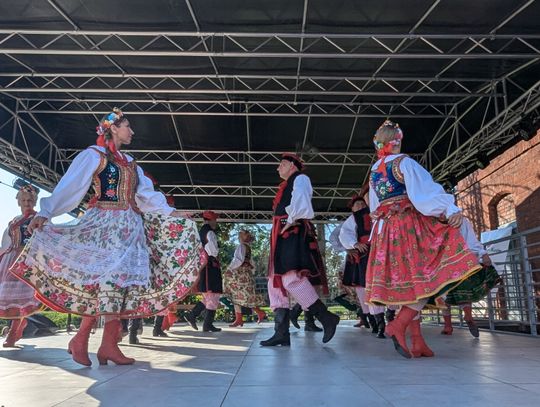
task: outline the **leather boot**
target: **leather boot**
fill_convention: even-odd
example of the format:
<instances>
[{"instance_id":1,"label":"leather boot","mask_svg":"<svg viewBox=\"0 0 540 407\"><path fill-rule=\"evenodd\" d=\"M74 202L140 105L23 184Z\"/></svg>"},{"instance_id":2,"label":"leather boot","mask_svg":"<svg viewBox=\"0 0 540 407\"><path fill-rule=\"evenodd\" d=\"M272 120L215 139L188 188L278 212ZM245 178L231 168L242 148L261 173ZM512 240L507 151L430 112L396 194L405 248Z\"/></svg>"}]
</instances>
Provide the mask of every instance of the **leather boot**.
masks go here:
<instances>
[{"instance_id":1,"label":"leather boot","mask_svg":"<svg viewBox=\"0 0 540 407\"><path fill-rule=\"evenodd\" d=\"M200 300L191 311L185 315L185 319L186 319L193 329L198 330L197 324L196 323L196 319L201 313L205 308L205 305Z\"/></svg>"},{"instance_id":2,"label":"leather boot","mask_svg":"<svg viewBox=\"0 0 540 407\"><path fill-rule=\"evenodd\" d=\"M353 326L358 328L363 327L370 329L370 325L367 319L367 315L369 315L362 312L360 308L360 311L357 312L357 316L359 317L360 321L356 324Z\"/></svg>"},{"instance_id":3,"label":"leather boot","mask_svg":"<svg viewBox=\"0 0 540 407\"><path fill-rule=\"evenodd\" d=\"M154 336L152 337L168 337L168 335L163 331L162 326L164 320L164 316L162 316L156 315L155 318L152 335Z\"/></svg>"},{"instance_id":4,"label":"leather boot","mask_svg":"<svg viewBox=\"0 0 540 407\"><path fill-rule=\"evenodd\" d=\"M300 329L300 324L299 326L298 319L299 317L302 312L302 308L300 304L296 303L291 310L289 315L290 321L295 328Z\"/></svg>"},{"instance_id":5,"label":"leather boot","mask_svg":"<svg viewBox=\"0 0 540 407\"><path fill-rule=\"evenodd\" d=\"M137 337L140 327L141 324L142 326L142 319L138 318L136 319L130 319L128 327L129 333L129 344L139 344L139 341Z\"/></svg>"},{"instance_id":6,"label":"leather boot","mask_svg":"<svg viewBox=\"0 0 540 407\"><path fill-rule=\"evenodd\" d=\"M116 338L120 323L119 319L114 319L105 323L101 345L97 353L97 357L100 365L107 365L108 361L111 361L118 365L129 365L134 363L135 359L126 357L120 350L117 343Z\"/></svg>"},{"instance_id":7,"label":"leather boot","mask_svg":"<svg viewBox=\"0 0 540 407\"><path fill-rule=\"evenodd\" d=\"M83 317L79 328L75 336L70 341L68 345L68 353L72 355L73 360L78 363L85 366L91 366L92 363L88 354L88 342L91 331L96 321L96 317ZM114 333L115 344L118 340L118 336L119 328Z\"/></svg>"},{"instance_id":8,"label":"leather boot","mask_svg":"<svg viewBox=\"0 0 540 407\"><path fill-rule=\"evenodd\" d=\"M318 327L315 323L315 319L313 315L310 311L305 311L304 314L305 316L305 320L304 331L313 332L322 332L323 330L322 328Z\"/></svg>"},{"instance_id":9,"label":"leather boot","mask_svg":"<svg viewBox=\"0 0 540 407\"><path fill-rule=\"evenodd\" d=\"M444 323L444 327L442 331L441 330L441 334L446 335L452 335L453 331L453 328L451 319L451 315L443 315Z\"/></svg>"},{"instance_id":10,"label":"leather boot","mask_svg":"<svg viewBox=\"0 0 540 407\"><path fill-rule=\"evenodd\" d=\"M374 334L378 333L378 329L377 322L373 314L368 313L367 316L370 325L372 329L372 333Z\"/></svg>"},{"instance_id":11,"label":"leather boot","mask_svg":"<svg viewBox=\"0 0 540 407\"><path fill-rule=\"evenodd\" d=\"M401 355L406 358L411 358L411 354L407 346L405 335L407 327L411 322L418 314L418 312L406 306L402 306L402 307L395 320L389 323L386 328L386 333L392 338L396 351Z\"/></svg>"},{"instance_id":12,"label":"leather boot","mask_svg":"<svg viewBox=\"0 0 540 407\"><path fill-rule=\"evenodd\" d=\"M266 340L261 341L260 344L262 346L290 346L290 335L289 331L290 311L288 308L278 308L274 310L275 324L275 330L274 335L270 338Z\"/></svg>"},{"instance_id":13,"label":"leather boot","mask_svg":"<svg viewBox=\"0 0 540 407\"><path fill-rule=\"evenodd\" d=\"M392 309L387 309L385 313L387 323L388 322L390 322L394 320L395 318L396 311Z\"/></svg>"},{"instance_id":14,"label":"leather boot","mask_svg":"<svg viewBox=\"0 0 540 407\"><path fill-rule=\"evenodd\" d=\"M386 327L385 321L385 317L384 313L379 313L374 316L377 323L378 330L377 334L377 338L381 338L382 339L386 338L384 334L385 332L385 325Z\"/></svg>"},{"instance_id":15,"label":"leather boot","mask_svg":"<svg viewBox=\"0 0 540 407\"><path fill-rule=\"evenodd\" d=\"M474 321L472 314L472 308L469 304L463 307L464 317L464 319L468 327L470 332L473 337L478 338L479 336L479 330L477 326Z\"/></svg>"},{"instance_id":16,"label":"leather boot","mask_svg":"<svg viewBox=\"0 0 540 407\"><path fill-rule=\"evenodd\" d=\"M19 326L22 322L22 319L15 319L11 321L11 323L5 342L3 343L3 347L6 348L11 348L16 347L15 344L18 341L17 334Z\"/></svg>"},{"instance_id":17,"label":"leather boot","mask_svg":"<svg viewBox=\"0 0 540 407\"><path fill-rule=\"evenodd\" d=\"M215 316L216 311L214 310L209 310L207 309L203 324L203 332L217 332L221 331L221 328L215 327L213 324Z\"/></svg>"},{"instance_id":18,"label":"leather boot","mask_svg":"<svg viewBox=\"0 0 540 407\"><path fill-rule=\"evenodd\" d=\"M238 327L238 326L242 327L243 325L243 316L241 312L240 313L236 312L238 313L235 313L235 319L233 323L228 326L231 327Z\"/></svg>"},{"instance_id":19,"label":"leather boot","mask_svg":"<svg viewBox=\"0 0 540 407\"><path fill-rule=\"evenodd\" d=\"M339 304L345 308L350 311L357 311L357 305L352 303L346 299L347 294L343 294L333 299L333 301Z\"/></svg>"},{"instance_id":20,"label":"leather boot","mask_svg":"<svg viewBox=\"0 0 540 407\"><path fill-rule=\"evenodd\" d=\"M434 355L433 351L428 347L421 333L420 319L416 319L411 322L409 326L411 337L412 346L411 347L411 353L415 358L422 357L433 357Z\"/></svg>"},{"instance_id":21,"label":"leather boot","mask_svg":"<svg viewBox=\"0 0 540 407\"><path fill-rule=\"evenodd\" d=\"M265 312L261 309L257 307L253 308L253 309L256 313L258 318L257 320L257 324L261 324L267 316Z\"/></svg>"},{"instance_id":22,"label":"leather boot","mask_svg":"<svg viewBox=\"0 0 540 407\"><path fill-rule=\"evenodd\" d=\"M309 311L320 321L323 326L324 333L322 342L326 343L330 341L334 335L338 324L340 320L339 316L330 312L322 301L319 298L316 302L309 307Z\"/></svg>"}]
</instances>

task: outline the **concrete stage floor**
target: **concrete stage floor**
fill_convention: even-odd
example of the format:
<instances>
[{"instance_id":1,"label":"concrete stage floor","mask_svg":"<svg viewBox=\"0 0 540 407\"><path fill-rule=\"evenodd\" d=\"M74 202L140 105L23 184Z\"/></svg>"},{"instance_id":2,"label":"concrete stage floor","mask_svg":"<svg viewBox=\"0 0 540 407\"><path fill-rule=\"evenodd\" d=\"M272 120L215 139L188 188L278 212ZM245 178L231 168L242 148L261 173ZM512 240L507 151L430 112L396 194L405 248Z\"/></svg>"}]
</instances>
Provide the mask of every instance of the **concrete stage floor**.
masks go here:
<instances>
[{"instance_id":1,"label":"concrete stage floor","mask_svg":"<svg viewBox=\"0 0 540 407\"><path fill-rule=\"evenodd\" d=\"M20 340L21 349L9 350L0 348L0 406L9 407L28 406L179 406L202 407L225 406L229 407L348 406L468 406L540 406L540 338L482 332L479 340L473 339L466 330L456 329L451 337L441 336L439 327L425 327L427 340L436 354L435 358L404 359L394 351L390 340L378 340L366 330L352 327L355 321L342 321L335 337L329 344L322 345L320 333L305 333L291 327L292 347L261 348L257 342L271 335L273 324L247 324L241 329L225 328L223 332L215 334L196 332L182 324L174 326L169 338L151 338L151 327L146 327L139 345L121 345L124 353L137 359L133 366L98 366L95 355L102 332L91 336L90 350L93 367L87 368L75 364L65 350L70 336L62 333L53 336Z\"/></svg>"}]
</instances>

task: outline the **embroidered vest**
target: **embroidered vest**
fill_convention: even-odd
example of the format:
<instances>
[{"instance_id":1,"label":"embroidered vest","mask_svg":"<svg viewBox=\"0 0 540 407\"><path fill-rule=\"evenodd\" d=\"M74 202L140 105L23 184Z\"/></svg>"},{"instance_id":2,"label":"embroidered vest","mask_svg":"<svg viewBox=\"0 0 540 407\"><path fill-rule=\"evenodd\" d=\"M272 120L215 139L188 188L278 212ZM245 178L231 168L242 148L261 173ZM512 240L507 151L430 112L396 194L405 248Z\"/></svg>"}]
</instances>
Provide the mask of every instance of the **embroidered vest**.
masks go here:
<instances>
[{"instance_id":1,"label":"embroidered vest","mask_svg":"<svg viewBox=\"0 0 540 407\"><path fill-rule=\"evenodd\" d=\"M370 177L370 186L375 192L380 202L398 196L407 194L405 185L403 175L399 169L399 165L402 159L406 157L406 155L402 155L386 163L387 176L373 169L372 169Z\"/></svg>"},{"instance_id":2,"label":"embroidered vest","mask_svg":"<svg viewBox=\"0 0 540 407\"><path fill-rule=\"evenodd\" d=\"M199 234L200 240L203 246L205 246L208 242L208 240L207 236L209 232L214 231L209 224L204 224L199 231ZM212 257L214 256L210 256L208 257Z\"/></svg>"},{"instance_id":3,"label":"embroidered vest","mask_svg":"<svg viewBox=\"0 0 540 407\"><path fill-rule=\"evenodd\" d=\"M293 174L285 181L283 181L278 190L276 197L274 201L274 216L282 216L287 215L285 208L290 205L291 202L294 183L294 180L300 175L302 175L302 173L298 171Z\"/></svg>"},{"instance_id":4,"label":"embroidered vest","mask_svg":"<svg viewBox=\"0 0 540 407\"><path fill-rule=\"evenodd\" d=\"M100 155L100 163L93 176L92 186L95 193L89 203L89 207L96 207L108 210L127 210L130 206L135 212L140 213L135 201L135 195L138 183L137 166L134 160L126 164L119 163L108 160L106 154L94 148Z\"/></svg>"},{"instance_id":5,"label":"embroidered vest","mask_svg":"<svg viewBox=\"0 0 540 407\"><path fill-rule=\"evenodd\" d=\"M22 218L17 218L10 222L9 227L9 235L11 239L11 244L10 251L26 245L31 236L27 229L29 224L35 215L34 213L25 219L21 217Z\"/></svg>"}]
</instances>

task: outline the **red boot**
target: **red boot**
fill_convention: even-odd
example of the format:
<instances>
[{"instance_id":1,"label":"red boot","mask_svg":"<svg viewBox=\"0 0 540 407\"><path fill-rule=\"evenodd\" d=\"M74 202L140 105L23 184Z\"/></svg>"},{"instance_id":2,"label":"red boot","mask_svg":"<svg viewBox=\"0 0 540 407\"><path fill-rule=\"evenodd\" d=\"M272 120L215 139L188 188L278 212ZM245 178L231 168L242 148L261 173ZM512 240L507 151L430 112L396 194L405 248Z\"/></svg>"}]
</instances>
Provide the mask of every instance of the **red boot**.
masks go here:
<instances>
[{"instance_id":1,"label":"red boot","mask_svg":"<svg viewBox=\"0 0 540 407\"><path fill-rule=\"evenodd\" d=\"M241 311L240 313L236 312L235 315L235 319L233 323L228 326L231 327L238 327L238 326L242 327L243 325L243 317Z\"/></svg>"},{"instance_id":2,"label":"red boot","mask_svg":"<svg viewBox=\"0 0 540 407\"><path fill-rule=\"evenodd\" d=\"M451 315L443 315L444 321L444 327L442 331L441 330L441 334L446 335L452 335L453 331L453 328L451 319Z\"/></svg>"},{"instance_id":3,"label":"red boot","mask_svg":"<svg viewBox=\"0 0 540 407\"><path fill-rule=\"evenodd\" d=\"M119 319L115 319L105 323L101 346L100 347L97 353L97 357L100 365L106 365L109 360L118 365L127 365L135 363L135 359L124 356L118 346L116 338L120 323Z\"/></svg>"},{"instance_id":4,"label":"red boot","mask_svg":"<svg viewBox=\"0 0 540 407\"><path fill-rule=\"evenodd\" d=\"M262 310L260 308L256 307L257 308L253 308L253 309L256 313L258 317L257 324L259 324L263 322L266 317L266 313Z\"/></svg>"},{"instance_id":5,"label":"red boot","mask_svg":"<svg viewBox=\"0 0 540 407\"><path fill-rule=\"evenodd\" d=\"M88 355L88 342L91 331L95 323L95 317L83 317L80 325L79 329L74 337L70 341L68 345L68 353L72 355L73 360L78 363L85 366L91 366L92 363ZM116 332L115 334L115 341L116 339Z\"/></svg>"},{"instance_id":6,"label":"red boot","mask_svg":"<svg viewBox=\"0 0 540 407\"><path fill-rule=\"evenodd\" d=\"M412 344L411 351L413 357L417 358L422 356L425 357L433 357L434 355L433 351L428 347L421 333L420 319L412 321L409 326L411 337Z\"/></svg>"},{"instance_id":7,"label":"red boot","mask_svg":"<svg viewBox=\"0 0 540 407\"><path fill-rule=\"evenodd\" d=\"M3 347L6 348L12 348L16 347L15 344L19 338L18 337L17 338L18 334L19 327L22 321L21 319L16 319L18 320L13 319L11 323L5 342L3 343Z\"/></svg>"},{"instance_id":8,"label":"red boot","mask_svg":"<svg viewBox=\"0 0 540 407\"><path fill-rule=\"evenodd\" d=\"M176 310L172 311L168 311L167 317L170 327L174 325L175 322L176 324L177 319Z\"/></svg>"},{"instance_id":9,"label":"red boot","mask_svg":"<svg viewBox=\"0 0 540 407\"><path fill-rule=\"evenodd\" d=\"M472 307L471 305L467 305L463 307L464 317L465 322L466 322L470 332L473 337L478 338L479 336L479 330L477 326L474 321L472 314Z\"/></svg>"},{"instance_id":10,"label":"red boot","mask_svg":"<svg viewBox=\"0 0 540 407\"><path fill-rule=\"evenodd\" d=\"M406 306L402 306L402 307L396 318L388 324L385 331L392 339L394 343L394 347L399 354L406 358L411 358L411 354L407 346L406 341L405 334L407 327L418 313L418 312Z\"/></svg>"}]
</instances>

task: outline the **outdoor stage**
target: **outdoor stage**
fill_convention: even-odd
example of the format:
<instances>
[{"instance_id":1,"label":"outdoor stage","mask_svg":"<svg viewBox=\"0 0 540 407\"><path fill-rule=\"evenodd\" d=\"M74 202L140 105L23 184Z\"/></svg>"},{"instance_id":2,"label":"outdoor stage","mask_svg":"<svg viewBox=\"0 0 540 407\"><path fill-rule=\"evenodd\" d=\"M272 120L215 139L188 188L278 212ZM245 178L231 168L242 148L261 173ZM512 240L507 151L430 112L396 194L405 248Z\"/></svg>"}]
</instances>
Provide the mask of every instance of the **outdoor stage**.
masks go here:
<instances>
[{"instance_id":1,"label":"outdoor stage","mask_svg":"<svg viewBox=\"0 0 540 407\"><path fill-rule=\"evenodd\" d=\"M531 337L483 332L479 340L473 339L466 330L456 329L451 337L440 336L440 327L426 327L426 336L437 357L406 360L395 353L389 340L378 340L367 331L352 327L353 321L344 321L339 327L335 338L323 347L320 333L306 333L292 329L292 348L260 348L257 342L272 334L270 322L261 327L249 323L240 329L226 328L219 334L196 332L182 324L175 325L169 338L151 338L151 327L146 327L139 346L121 346L127 355L138 359L134 366L98 366L95 354L102 334L92 335L90 342L91 358L95 366L85 368L75 364L65 350L69 338L67 334L21 340L22 350L0 349L0 406L191 406L209 407L218 406L280 406L444 406L538 406L540 397L540 340Z\"/></svg>"}]
</instances>

